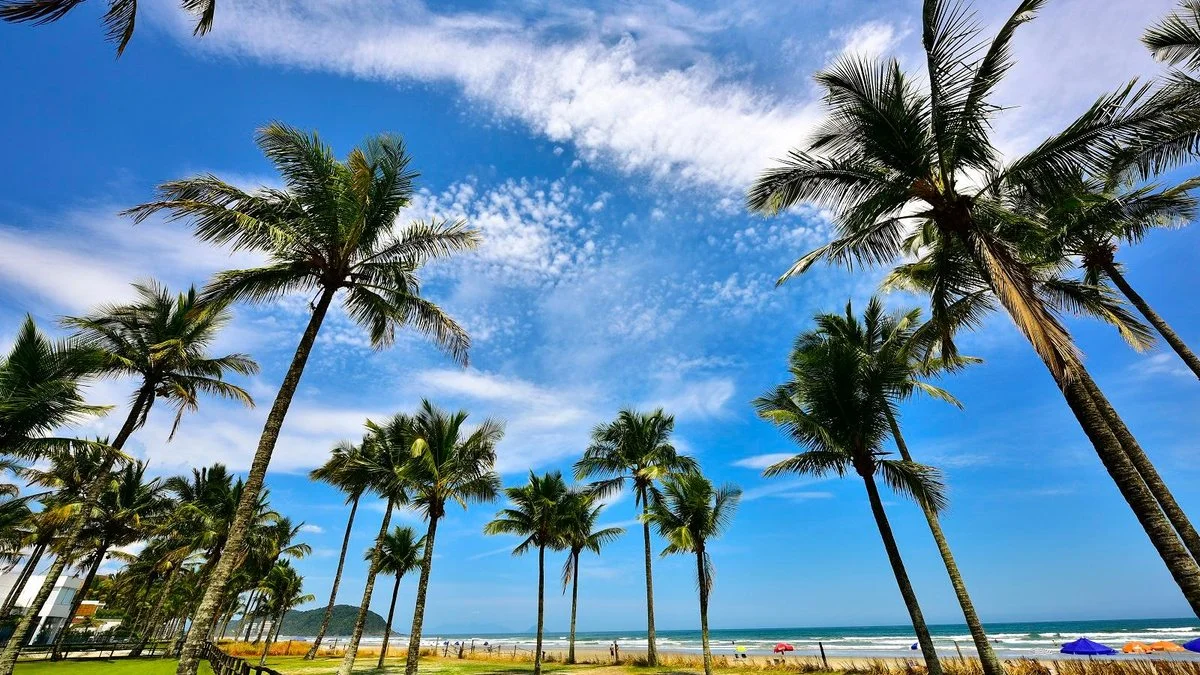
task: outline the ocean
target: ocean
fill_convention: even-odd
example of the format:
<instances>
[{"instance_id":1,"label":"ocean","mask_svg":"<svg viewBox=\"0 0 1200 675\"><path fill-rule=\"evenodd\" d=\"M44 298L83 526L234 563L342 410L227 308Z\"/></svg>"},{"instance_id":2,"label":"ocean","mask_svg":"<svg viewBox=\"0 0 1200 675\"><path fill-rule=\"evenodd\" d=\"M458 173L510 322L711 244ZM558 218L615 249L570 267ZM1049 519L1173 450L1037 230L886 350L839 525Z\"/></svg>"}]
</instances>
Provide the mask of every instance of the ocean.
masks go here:
<instances>
[{"instance_id":1,"label":"ocean","mask_svg":"<svg viewBox=\"0 0 1200 675\"><path fill-rule=\"evenodd\" d=\"M1000 658L1054 657L1062 643L1082 636L1119 649L1128 641L1153 642L1163 640L1179 643L1200 637L1200 621L1194 619L1156 619L992 623L985 626ZM919 654L910 648L916 639L910 626L723 629L712 630L709 637L715 654L732 654L739 645L752 655L768 655L777 642L787 642L796 649L789 655L816 656L820 642L828 656L861 658L913 656ZM533 650L535 637L532 633L429 635L425 645L454 645L461 642L476 649ZM645 634L634 631L609 631L605 632L578 632L576 649L605 652L614 641L628 654L646 650ZM937 650L945 656L975 656L975 649L965 625L932 625L931 630ZM701 649L699 631L662 630L658 632L658 648L661 653L699 653ZM549 652L564 652L567 646L567 634L562 631L546 631L544 649ZM1170 658L1200 658L1200 654L1172 654Z\"/></svg>"}]
</instances>

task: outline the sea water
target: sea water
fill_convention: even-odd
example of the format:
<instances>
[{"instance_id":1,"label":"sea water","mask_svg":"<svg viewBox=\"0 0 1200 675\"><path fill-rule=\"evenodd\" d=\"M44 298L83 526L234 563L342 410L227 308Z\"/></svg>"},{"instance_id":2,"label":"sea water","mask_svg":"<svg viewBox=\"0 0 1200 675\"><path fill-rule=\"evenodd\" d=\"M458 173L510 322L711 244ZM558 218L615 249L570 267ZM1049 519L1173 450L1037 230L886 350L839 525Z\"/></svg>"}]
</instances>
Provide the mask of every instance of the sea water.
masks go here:
<instances>
[{"instance_id":1,"label":"sea water","mask_svg":"<svg viewBox=\"0 0 1200 675\"><path fill-rule=\"evenodd\" d=\"M1062 643L1084 636L1119 650L1128 641L1153 642L1163 640L1179 643L1200 637L1200 621L1194 619L1157 619L990 623L985 626L994 649L1000 658L1038 658L1057 657ZM828 656L862 658L919 656L920 652L912 649L915 639L911 626L864 626L854 627L715 629L710 631L710 641L715 654L732 654L740 646L750 655L768 655L778 642L787 642L795 648L792 656L818 655L820 644ZM452 652L460 642L465 645L465 651L494 649L530 651L535 645L535 635L528 633L426 635L422 642L426 646L448 647ZM576 647L580 650L607 652L614 642L628 655L644 651L647 643L645 633L635 631L577 632ZM976 656L974 645L965 625L931 625L930 629L937 651L946 656ZM701 649L699 630L661 630L656 633L659 653L698 654ZM549 652L563 652L567 647L566 632L547 630L544 637L544 649ZM1184 655L1171 655L1172 658L1190 658ZM1189 656L1200 660L1200 653Z\"/></svg>"}]
</instances>

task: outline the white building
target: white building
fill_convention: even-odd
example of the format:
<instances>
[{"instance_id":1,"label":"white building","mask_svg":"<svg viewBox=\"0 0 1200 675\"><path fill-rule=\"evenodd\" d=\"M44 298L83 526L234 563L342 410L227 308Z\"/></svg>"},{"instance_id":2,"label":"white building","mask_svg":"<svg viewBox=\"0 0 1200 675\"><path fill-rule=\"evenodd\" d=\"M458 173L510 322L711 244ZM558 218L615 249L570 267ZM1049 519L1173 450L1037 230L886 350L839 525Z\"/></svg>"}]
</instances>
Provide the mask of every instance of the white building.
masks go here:
<instances>
[{"instance_id":1,"label":"white building","mask_svg":"<svg viewBox=\"0 0 1200 675\"><path fill-rule=\"evenodd\" d=\"M56 583L52 592L37 618L34 629L31 633L30 644L46 644L54 640L58 632L67 622L72 603L82 583L81 577L62 574ZM14 605L22 611L30 606L45 579L44 575L31 575ZM19 567L11 572L0 575L0 601L7 596L18 577ZM0 633L0 639L6 639L11 632L11 627Z\"/></svg>"}]
</instances>

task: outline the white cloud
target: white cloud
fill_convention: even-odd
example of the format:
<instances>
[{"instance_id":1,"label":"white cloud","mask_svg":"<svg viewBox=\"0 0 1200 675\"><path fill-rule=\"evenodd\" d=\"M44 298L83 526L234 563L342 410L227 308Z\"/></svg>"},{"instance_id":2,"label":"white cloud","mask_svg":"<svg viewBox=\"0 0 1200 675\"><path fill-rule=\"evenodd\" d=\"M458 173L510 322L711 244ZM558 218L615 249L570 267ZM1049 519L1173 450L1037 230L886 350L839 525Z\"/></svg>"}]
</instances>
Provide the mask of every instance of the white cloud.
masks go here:
<instances>
[{"instance_id":1,"label":"white cloud","mask_svg":"<svg viewBox=\"0 0 1200 675\"><path fill-rule=\"evenodd\" d=\"M783 452L781 453L770 453L751 456L743 458L733 462L732 465L738 467L761 470L779 462L794 456L796 454Z\"/></svg>"},{"instance_id":2,"label":"white cloud","mask_svg":"<svg viewBox=\"0 0 1200 675\"><path fill-rule=\"evenodd\" d=\"M833 37L841 39L841 53L865 57L876 57L888 55L896 46L899 41L907 36L908 30L899 30L891 24L877 21L871 21L851 28L835 31Z\"/></svg>"},{"instance_id":3,"label":"white cloud","mask_svg":"<svg viewBox=\"0 0 1200 675\"><path fill-rule=\"evenodd\" d=\"M535 284L554 281L600 259L609 252L610 245L595 241L591 223L580 215L596 203L579 189L562 179L551 181L523 179L510 179L484 190L475 179L455 183L437 195L424 190L415 198L411 209L402 214L403 218L420 219L438 218L449 220L462 219L481 232L483 241L477 252L456 259L453 264L433 267L451 273L466 268L471 275L481 270L494 278L513 284Z\"/></svg>"},{"instance_id":4,"label":"white cloud","mask_svg":"<svg viewBox=\"0 0 1200 675\"><path fill-rule=\"evenodd\" d=\"M325 532L324 528L314 524L308 524L306 523L300 527L300 532L315 534L322 534Z\"/></svg>"},{"instance_id":5,"label":"white cloud","mask_svg":"<svg viewBox=\"0 0 1200 675\"><path fill-rule=\"evenodd\" d=\"M436 369L423 371L414 376L415 382L434 399L470 402L474 415L490 414L505 421L505 436L498 449L497 470L502 473L513 473L535 469L556 460L577 454L586 446L590 429L601 417L593 408L595 396L591 391L549 388L519 378L469 370Z\"/></svg>"},{"instance_id":6,"label":"white cloud","mask_svg":"<svg viewBox=\"0 0 1200 675\"><path fill-rule=\"evenodd\" d=\"M809 493L804 488L827 481L830 479L790 478L780 478L770 480L752 488L744 490L741 501L753 501L768 497L777 497L786 498L790 495Z\"/></svg>"},{"instance_id":7,"label":"white cloud","mask_svg":"<svg viewBox=\"0 0 1200 675\"><path fill-rule=\"evenodd\" d=\"M693 21L688 29L631 37L621 25L591 26L572 15L563 23L528 25L507 16L466 12L437 14L416 1L368 5L301 0L285 1L249 0L228 6L218 13L216 29L202 41L186 40L189 47L364 78L394 82L448 82L458 86L466 98L506 118L516 119L555 143L572 143L582 158L611 164L622 171L648 173L661 179L738 191L774 156L778 156L818 118L812 100L783 100L732 81L726 66L694 48L695 40L677 38L705 26ZM661 68L657 49L667 49L687 62ZM561 40L564 27L575 35ZM173 18L183 40L183 25ZM662 24L641 22L641 28Z\"/></svg>"},{"instance_id":8,"label":"white cloud","mask_svg":"<svg viewBox=\"0 0 1200 675\"><path fill-rule=\"evenodd\" d=\"M727 416L731 412L725 407L736 389L732 379L723 377L683 384L664 397L654 400L650 405L663 407L667 411L682 419L704 419Z\"/></svg>"}]
</instances>

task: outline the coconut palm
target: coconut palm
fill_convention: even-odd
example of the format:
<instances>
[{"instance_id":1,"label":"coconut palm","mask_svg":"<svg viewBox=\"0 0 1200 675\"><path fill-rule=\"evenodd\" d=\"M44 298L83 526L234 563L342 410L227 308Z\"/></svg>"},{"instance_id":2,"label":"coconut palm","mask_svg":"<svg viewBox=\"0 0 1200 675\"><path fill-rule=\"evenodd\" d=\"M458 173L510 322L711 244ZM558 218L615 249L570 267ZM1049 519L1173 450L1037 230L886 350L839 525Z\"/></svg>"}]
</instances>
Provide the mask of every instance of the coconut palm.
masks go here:
<instances>
[{"instance_id":1,"label":"coconut palm","mask_svg":"<svg viewBox=\"0 0 1200 675\"><path fill-rule=\"evenodd\" d=\"M29 22L35 25L42 25L59 21L85 0L0 0L0 19L11 22ZM133 36L137 15L137 0L107 0L108 8L102 19L108 41L116 43L117 55L119 58ZM211 28L214 20L216 0L181 0L181 5L184 10L195 16L197 21L193 34L199 36L205 35Z\"/></svg>"},{"instance_id":2,"label":"coconut palm","mask_svg":"<svg viewBox=\"0 0 1200 675\"><path fill-rule=\"evenodd\" d=\"M88 316L64 318L64 324L76 330L76 339L94 362L96 373L101 376L136 378L137 387L127 418L108 448L92 480L81 492L81 507L64 532L60 554L51 565L35 599L22 618L0 657L0 675L10 675L39 608L45 603L66 564L77 556L76 547L89 513L93 511L122 448L133 432L144 424L156 400L162 399L176 409L173 431L185 412L197 409L201 393L218 396L252 405L252 399L245 390L224 380L227 373L248 375L257 372L257 365L247 356L238 353L213 358L207 351L230 317L225 302L200 300L194 288L175 296L155 282L133 284L138 297L133 303L107 306Z\"/></svg>"},{"instance_id":3,"label":"coconut palm","mask_svg":"<svg viewBox=\"0 0 1200 675\"><path fill-rule=\"evenodd\" d=\"M661 493L652 500L648 521L658 528L659 534L669 542L661 555L693 553L696 557L704 670L707 675L712 675L712 656L709 642L708 603L713 583L714 569L707 547L709 541L721 535L729 527L741 496L741 490L733 484L715 488L711 482L699 473L668 475L662 482Z\"/></svg>"},{"instance_id":4,"label":"coconut palm","mask_svg":"<svg viewBox=\"0 0 1200 675\"><path fill-rule=\"evenodd\" d=\"M977 325L984 309L977 294L961 290L982 285L1018 326L1043 361L1103 463L1196 613L1200 613L1200 567L1189 553L1131 458L1143 451L1087 371L1052 302L1045 297L1036 266L1021 248L1043 224L1014 212L1012 204L1021 194L1067 183L1080 172L1098 175L1118 156L1131 156L1141 171L1163 170L1189 157L1200 126L1200 109L1170 90L1132 83L1102 98L1059 133L1006 164L990 140L991 119L1000 108L989 99L1011 64L1011 39L1020 25L1031 20L1045 0L1022 0L991 42L983 39L969 6L949 0L930 0L924 4L923 27L928 89L904 73L897 62L843 55L816 77L831 111L808 145L792 151L781 165L764 173L748 192L749 208L771 214L807 200L833 211L839 231L836 239L798 260L780 280L800 274L818 260L883 266L911 253L912 233L919 233L920 254L936 272L931 295L931 321L940 327L942 353L952 356L954 329Z\"/></svg>"},{"instance_id":5,"label":"coconut palm","mask_svg":"<svg viewBox=\"0 0 1200 675\"><path fill-rule=\"evenodd\" d=\"M428 521L420 579L418 585L406 664L406 675L413 675L418 669L421 633L438 523L445 516L447 503L457 503L465 509L473 502L489 502L495 499L501 481L493 469L496 458L496 446L503 436L503 424L497 420L485 419L469 431L465 426L469 415L464 409L450 414L424 399L412 420L412 456L403 468L403 478L410 491L410 505Z\"/></svg>"},{"instance_id":6,"label":"coconut palm","mask_svg":"<svg viewBox=\"0 0 1200 675\"><path fill-rule=\"evenodd\" d=\"M31 316L26 316L18 331L12 348L0 361L0 453L7 455L36 456L45 451L47 444L61 443L63 439L48 439L43 436L57 429L106 412L110 407L88 405L83 397L81 380L92 371L95 365L73 340L52 341L39 331Z\"/></svg>"},{"instance_id":7,"label":"coconut palm","mask_svg":"<svg viewBox=\"0 0 1200 675\"><path fill-rule=\"evenodd\" d=\"M95 512L90 515L82 539L92 546L85 559L88 563L86 574L74 597L67 616L74 617L92 585L102 563L112 549L129 545L146 538L159 520L167 515L169 503L164 497L164 488L160 479L146 480L147 463L142 460L127 463L112 474L108 488L102 493ZM52 652L52 659L57 659L71 626L67 624L57 634Z\"/></svg>"},{"instance_id":8,"label":"coconut palm","mask_svg":"<svg viewBox=\"0 0 1200 675\"><path fill-rule=\"evenodd\" d=\"M339 675L349 675L352 671L365 624L379 569L381 550L386 541L393 509L409 500L408 487L402 471L412 457L415 440L411 416L399 414L380 424L368 420L366 424L368 434L363 440L360 452L349 460L347 470L358 474L370 490L386 500L385 511L375 543L368 555L368 570L361 603L339 670Z\"/></svg>"},{"instance_id":9,"label":"coconut palm","mask_svg":"<svg viewBox=\"0 0 1200 675\"><path fill-rule=\"evenodd\" d=\"M641 507L643 519L647 513L655 482L672 473L696 471L698 467L693 459L677 452L670 442L670 436L674 429L674 418L659 408L650 413L642 413L632 409L621 410L612 422L597 426L592 432L592 443L574 466L575 479L599 478L590 488L593 493L602 496L614 494L622 489L627 481L632 483L636 506ZM654 617L652 559L649 523L643 522L644 558L647 604L648 665L657 665Z\"/></svg>"},{"instance_id":10,"label":"coconut palm","mask_svg":"<svg viewBox=\"0 0 1200 675\"><path fill-rule=\"evenodd\" d=\"M523 537L522 541L514 548L513 555L522 555L535 547L538 554L538 570L536 640L533 675L540 675L542 668L542 652L544 621L545 554L546 548L557 549L565 548L564 536L568 526L567 519L571 514L567 509L570 493L560 472L548 473L539 477L531 471L526 485L504 489L511 506L501 510L494 519L485 525L484 532L489 535L506 534Z\"/></svg>"},{"instance_id":11,"label":"coconut palm","mask_svg":"<svg viewBox=\"0 0 1200 675\"><path fill-rule=\"evenodd\" d=\"M1179 227L1189 223L1196 217L1197 205L1192 191L1200 182L1197 178L1168 186L1151 183L1134 184L1129 179L1129 166L1117 162L1103 177L1081 176L1066 188L1033 195L1032 209L1043 211L1049 224L1052 249L1047 255L1078 261L1085 282L1095 285L1112 283L1156 330L1196 376L1200 379L1200 359L1171 327L1130 284L1115 256L1120 245L1138 243L1154 228Z\"/></svg>"},{"instance_id":12,"label":"coconut palm","mask_svg":"<svg viewBox=\"0 0 1200 675\"><path fill-rule=\"evenodd\" d=\"M264 579L263 586L265 593L265 608L272 621L272 630L267 633L267 637L258 665L265 665L265 660L272 644L278 637L285 616L292 608L316 600L312 594L303 594L303 579L287 560L280 560L274 564Z\"/></svg>"},{"instance_id":13,"label":"coconut palm","mask_svg":"<svg viewBox=\"0 0 1200 675\"><path fill-rule=\"evenodd\" d=\"M419 538L411 527L398 527L383 538L378 548L378 558L374 562L378 573L394 576L394 584L377 668L382 669L387 652L392 629L395 607L402 577L419 568L423 557L424 540Z\"/></svg>"},{"instance_id":14,"label":"coconut palm","mask_svg":"<svg viewBox=\"0 0 1200 675\"><path fill-rule=\"evenodd\" d=\"M310 479L325 482L346 494L346 498L351 507L347 521L337 567L322 622L312 645L305 656L305 660L313 660L316 655L331 621L349 544L350 536L361 497L369 486L367 481L361 472L355 471L355 458L361 454L361 447L348 443L342 443L335 447L326 463L309 473Z\"/></svg>"},{"instance_id":15,"label":"coconut palm","mask_svg":"<svg viewBox=\"0 0 1200 675\"><path fill-rule=\"evenodd\" d=\"M575 640L581 553L586 549L598 555L603 547L623 534L625 530L620 527L610 527L596 530L597 521L603 508L594 495L585 491L573 491L569 496L565 507L566 511L563 536L568 555L563 567L562 576L562 585L564 594L569 584L571 588L571 614L567 663L575 663Z\"/></svg>"},{"instance_id":16,"label":"coconut palm","mask_svg":"<svg viewBox=\"0 0 1200 675\"><path fill-rule=\"evenodd\" d=\"M393 343L396 328L411 327L431 338L457 362L465 363L470 340L464 330L438 307L420 294L419 270L427 261L476 247L479 235L462 222L418 222L397 228L396 222L412 199L415 174L408 167L410 159L399 136L382 135L369 139L340 163L319 137L276 122L258 131L257 144L280 173L286 187L282 190L265 188L249 193L209 175L165 183L159 187L159 200L130 210L137 222L163 210L173 219L189 219L199 239L238 250L247 249L265 253L270 262L262 267L218 273L206 293L213 298L270 303L287 294L313 294L312 312L267 419L247 477L247 500L231 533L230 546L242 547L251 514L251 498L260 490L286 415L325 316L337 296L349 317L368 331L372 345L380 349ZM216 567L196 616L196 627L181 656L178 675L195 675L199 652L220 608L233 567L229 562Z\"/></svg>"},{"instance_id":17,"label":"coconut palm","mask_svg":"<svg viewBox=\"0 0 1200 675\"><path fill-rule=\"evenodd\" d=\"M917 393L961 407L961 403L947 391L926 381L945 372L957 370L973 363L979 363L979 359L959 355L945 358L932 358L927 356L930 341L936 339L935 327L920 324L920 309L887 314L879 298L871 298L861 318L855 315L850 302L843 314L818 314L814 319L816 326L814 333L858 351L864 357L888 362L907 373L907 382L890 394L894 399L893 407L884 410L888 427L902 460L912 463L913 459L901 432L897 412L901 402ZM1004 669L992 647L972 602L957 564L940 524L937 512L925 503L919 502L948 574L986 675L1003 675Z\"/></svg>"},{"instance_id":18,"label":"coconut palm","mask_svg":"<svg viewBox=\"0 0 1200 675\"><path fill-rule=\"evenodd\" d=\"M865 485L871 509L930 674L941 675L941 666L890 526L876 482L879 477L897 493L911 497L936 513L944 507L945 499L938 471L915 462L888 458L882 444L890 434L889 415L895 414L895 393L911 385L909 365L891 360L867 358L853 345L815 330L800 335L789 359L790 380L753 402L760 416L776 425L806 451L768 467L763 475L776 476L787 473L817 476L857 473Z\"/></svg>"},{"instance_id":19,"label":"coconut palm","mask_svg":"<svg viewBox=\"0 0 1200 675\"><path fill-rule=\"evenodd\" d=\"M1143 37L1143 42L1156 58L1174 66L1181 66L1195 70L1200 68L1200 3L1195 0L1183 0L1178 9L1147 30Z\"/></svg>"}]
</instances>

